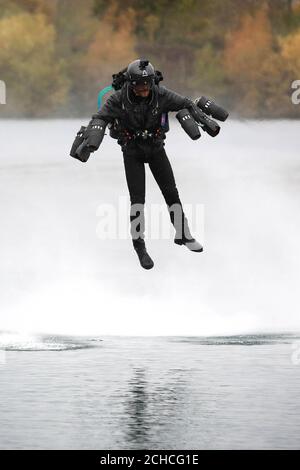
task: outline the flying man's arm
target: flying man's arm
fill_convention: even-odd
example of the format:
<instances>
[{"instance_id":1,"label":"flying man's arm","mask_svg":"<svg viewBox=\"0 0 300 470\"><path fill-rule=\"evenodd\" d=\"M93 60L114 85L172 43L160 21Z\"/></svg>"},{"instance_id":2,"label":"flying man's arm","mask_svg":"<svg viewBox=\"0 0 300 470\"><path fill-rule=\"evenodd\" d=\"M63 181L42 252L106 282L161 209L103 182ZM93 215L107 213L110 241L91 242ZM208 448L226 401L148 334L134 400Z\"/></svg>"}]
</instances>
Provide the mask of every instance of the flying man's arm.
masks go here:
<instances>
[{"instance_id":1,"label":"flying man's arm","mask_svg":"<svg viewBox=\"0 0 300 470\"><path fill-rule=\"evenodd\" d=\"M121 93L122 92L118 91L111 95L97 113L92 116L92 120L97 119L104 121L107 124L113 122L114 119L120 117L121 113Z\"/></svg>"},{"instance_id":2,"label":"flying man's arm","mask_svg":"<svg viewBox=\"0 0 300 470\"><path fill-rule=\"evenodd\" d=\"M159 93L161 97L161 105L163 109L163 112L167 112L178 111L184 108L188 108L188 109L192 107L194 103L193 102L190 98L185 97L163 86L159 86Z\"/></svg>"}]
</instances>

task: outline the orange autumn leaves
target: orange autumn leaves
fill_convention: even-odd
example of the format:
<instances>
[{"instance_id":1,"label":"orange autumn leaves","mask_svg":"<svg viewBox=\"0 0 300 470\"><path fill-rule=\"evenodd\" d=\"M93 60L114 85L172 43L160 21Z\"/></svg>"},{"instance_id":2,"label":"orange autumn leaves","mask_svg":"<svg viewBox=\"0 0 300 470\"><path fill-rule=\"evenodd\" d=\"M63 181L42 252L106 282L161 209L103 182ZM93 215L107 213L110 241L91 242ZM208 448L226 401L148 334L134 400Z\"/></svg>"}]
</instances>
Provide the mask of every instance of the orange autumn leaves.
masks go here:
<instances>
[{"instance_id":1,"label":"orange autumn leaves","mask_svg":"<svg viewBox=\"0 0 300 470\"><path fill-rule=\"evenodd\" d=\"M192 0L168 2L157 0L153 9L149 3L138 0L113 0L109 2L96 0L0 0L0 79L5 81L7 86L7 104L1 107L1 116L33 117L90 115L96 109L98 91L111 83L111 76L139 56L146 56L163 72L165 79L164 84L183 94L193 97L203 94L214 98L230 110L231 114L247 118L300 117L300 106L293 105L291 99L293 81L300 78L300 0L294 0L289 12L286 0L276 0L277 10L271 1L254 2L247 0ZM97 3L101 14L97 14L95 8Z\"/></svg>"},{"instance_id":2,"label":"orange autumn leaves","mask_svg":"<svg viewBox=\"0 0 300 470\"><path fill-rule=\"evenodd\" d=\"M0 20L0 71L1 79L5 80L7 88L8 98L7 108L12 112L16 109L20 115L29 117L34 116L43 116L47 109L49 113L57 106L64 103L69 87L69 82L63 71L63 60L56 57L55 48L56 33L53 25L49 24L43 14L17 13L19 14L5 17Z\"/></svg>"},{"instance_id":3,"label":"orange autumn leaves","mask_svg":"<svg viewBox=\"0 0 300 470\"><path fill-rule=\"evenodd\" d=\"M284 37L277 37L273 35L267 9L262 7L254 16L247 15L242 18L240 27L226 36L223 60L225 74L229 82L228 91L235 102L235 110L240 115L250 117L283 117L287 115L300 117L299 110L292 105L290 97L291 93L290 86L293 80L300 78L300 61L299 57L300 45L300 30Z\"/></svg>"}]
</instances>

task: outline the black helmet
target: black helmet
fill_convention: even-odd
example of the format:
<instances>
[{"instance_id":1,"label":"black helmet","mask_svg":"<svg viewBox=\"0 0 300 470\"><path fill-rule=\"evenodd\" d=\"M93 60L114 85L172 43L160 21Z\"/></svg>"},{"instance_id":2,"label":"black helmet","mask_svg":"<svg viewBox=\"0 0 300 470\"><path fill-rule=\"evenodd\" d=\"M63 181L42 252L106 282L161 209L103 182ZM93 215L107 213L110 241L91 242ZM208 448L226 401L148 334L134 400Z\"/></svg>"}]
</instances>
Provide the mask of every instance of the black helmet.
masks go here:
<instances>
[{"instance_id":1,"label":"black helmet","mask_svg":"<svg viewBox=\"0 0 300 470\"><path fill-rule=\"evenodd\" d=\"M138 59L128 64L127 71L125 75L131 86L135 86L140 83L145 83L143 82L149 83L152 88L155 78L155 70L152 64L148 60L142 59Z\"/></svg>"}]
</instances>

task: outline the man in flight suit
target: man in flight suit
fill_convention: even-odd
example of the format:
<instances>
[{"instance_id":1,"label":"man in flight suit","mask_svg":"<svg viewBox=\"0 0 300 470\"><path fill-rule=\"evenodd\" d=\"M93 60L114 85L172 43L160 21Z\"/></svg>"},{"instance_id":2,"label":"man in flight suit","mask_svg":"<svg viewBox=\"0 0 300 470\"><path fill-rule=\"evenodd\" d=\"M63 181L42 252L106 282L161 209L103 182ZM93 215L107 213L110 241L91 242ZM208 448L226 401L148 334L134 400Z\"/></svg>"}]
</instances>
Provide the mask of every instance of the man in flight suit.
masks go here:
<instances>
[{"instance_id":1,"label":"man in flight suit","mask_svg":"<svg viewBox=\"0 0 300 470\"><path fill-rule=\"evenodd\" d=\"M130 217L132 241L142 267L150 270L154 264L146 249L144 237L145 172L145 164L147 163L162 193L168 207L170 219L176 231L174 242L179 245L185 245L190 251L201 252L203 248L190 233L187 220L183 210L171 165L164 148L167 113L191 107L194 103L190 99L182 96L158 84L155 78L155 68L146 60L139 59L130 63L125 74L126 80L122 88L111 95L104 105L92 118L89 127L105 129L108 124L113 131L122 149L126 177L131 203Z\"/></svg>"}]
</instances>

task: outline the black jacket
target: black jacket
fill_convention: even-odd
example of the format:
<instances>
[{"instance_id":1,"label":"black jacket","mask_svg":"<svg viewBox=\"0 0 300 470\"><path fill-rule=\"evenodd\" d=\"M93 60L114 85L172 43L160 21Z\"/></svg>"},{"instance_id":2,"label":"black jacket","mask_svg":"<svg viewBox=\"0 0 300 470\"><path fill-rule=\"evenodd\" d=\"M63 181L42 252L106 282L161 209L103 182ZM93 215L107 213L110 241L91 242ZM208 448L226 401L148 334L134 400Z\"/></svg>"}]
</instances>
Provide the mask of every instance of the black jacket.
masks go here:
<instances>
[{"instance_id":1,"label":"black jacket","mask_svg":"<svg viewBox=\"0 0 300 470\"><path fill-rule=\"evenodd\" d=\"M118 142L121 146L125 146L128 142L126 140L126 135L131 135L137 131L143 131L154 132L160 129L156 139L161 141L165 139L165 134L164 130L161 126L163 114L167 115L167 112L178 111L184 108L189 108L193 103L191 99L182 96L170 90L163 86L154 85L148 100L140 100L134 97L126 83L122 88L111 95L103 106L92 118L101 119L115 128L116 132L115 138L118 138Z\"/></svg>"}]
</instances>

